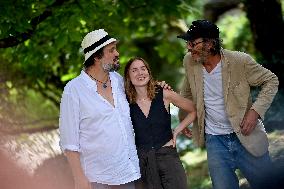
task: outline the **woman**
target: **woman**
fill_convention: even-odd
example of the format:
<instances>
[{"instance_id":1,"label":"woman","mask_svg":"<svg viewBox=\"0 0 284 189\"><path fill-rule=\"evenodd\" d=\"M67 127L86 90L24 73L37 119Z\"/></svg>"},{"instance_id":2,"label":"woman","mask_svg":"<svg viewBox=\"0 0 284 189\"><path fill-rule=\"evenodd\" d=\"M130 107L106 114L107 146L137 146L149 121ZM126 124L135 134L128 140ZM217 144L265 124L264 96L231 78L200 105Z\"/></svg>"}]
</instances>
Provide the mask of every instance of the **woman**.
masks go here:
<instances>
[{"instance_id":1,"label":"woman","mask_svg":"<svg viewBox=\"0 0 284 189\"><path fill-rule=\"evenodd\" d=\"M141 173L142 177L141 178L143 188L150 189L187 189L187 182L186 175L175 147L178 134L190 124L192 123L196 116L194 105L191 101L182 97L178 94L171 90L167 90L155 85L155 81L152 77L149 67L146 61L138 57L129 60L124 70L125 88L130 106L130 112L135 134L135 141L137 148ZM172 132L171 127L171 116L169 112L169 107L170 103L189 112L185 118Z\"/></svg>"}]
</instances>

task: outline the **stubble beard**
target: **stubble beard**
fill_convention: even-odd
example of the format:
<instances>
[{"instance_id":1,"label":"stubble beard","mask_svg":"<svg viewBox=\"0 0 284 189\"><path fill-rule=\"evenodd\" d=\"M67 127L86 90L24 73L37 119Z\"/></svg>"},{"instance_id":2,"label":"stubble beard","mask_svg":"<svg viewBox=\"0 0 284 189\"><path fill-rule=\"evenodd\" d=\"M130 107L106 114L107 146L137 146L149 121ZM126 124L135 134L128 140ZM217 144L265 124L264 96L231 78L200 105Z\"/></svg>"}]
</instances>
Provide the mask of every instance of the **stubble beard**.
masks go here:
<instances>
[{"instance_id":1,"label":"stubble beard","mask_svg":"<svg viewBox=\"0 0 284 189\"><path fill-rule=\"evenodd\" d=\"M205 64L207 59L210 54L210 52L204 48L200 51L199 50L200 55L199 53L199 57L195 58L194 61L195 62L199 64Z\"/></svg>"},{"instance_id":2,"label":"stubble beard","mask_svg":"<svg viewBox=\"0 0 284 189\"><path fill-rule=\"evenodd\" d=\"M120 63L118 62L114 63L105 63L102 65L105 72L111 72L118 71L120 67Z\"/></svg>"}]
</instances>

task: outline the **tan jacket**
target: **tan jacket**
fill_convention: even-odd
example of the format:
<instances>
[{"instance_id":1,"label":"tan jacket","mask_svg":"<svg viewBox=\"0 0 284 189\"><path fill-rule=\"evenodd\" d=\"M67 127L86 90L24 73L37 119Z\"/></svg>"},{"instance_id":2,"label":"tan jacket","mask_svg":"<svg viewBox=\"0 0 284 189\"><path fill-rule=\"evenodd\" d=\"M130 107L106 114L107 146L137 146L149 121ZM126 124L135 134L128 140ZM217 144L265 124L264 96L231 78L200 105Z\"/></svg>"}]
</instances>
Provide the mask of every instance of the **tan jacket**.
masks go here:
<instances>
[{"instance_id":1,"label":"tan jacket","mask_svg":"<svg viewBox=\"0 0 284 189\"><path fill-rule=\"evenodd\" d=\"M250 56L246 53L221 49L223 90L225 106L225 108L231 124L240 141L249 152L255 156L262 156L268 149L268 143L267 136L262 123L260 119L257 125L253 132L248 136L242 135L240 131L240 125L245 114L250 109L254 109L260 116L262 120L265 113L271 104L276 93L277 93L279 81L276 75L259 64ZM181 92L182 96L189 98L196 104L197 112L197 118L193 124L193 139L196 144L201 147L204 146L204 120L205 116L203 90L203 76L202 65L192 61L190 53L185 55L183 62L185 70L185 78ZM261 86L261 89L255 101L252 104L251 91L251 86ZM183 114L181 111L179 117L183 118Z\"/></svg>"}]
</instances>

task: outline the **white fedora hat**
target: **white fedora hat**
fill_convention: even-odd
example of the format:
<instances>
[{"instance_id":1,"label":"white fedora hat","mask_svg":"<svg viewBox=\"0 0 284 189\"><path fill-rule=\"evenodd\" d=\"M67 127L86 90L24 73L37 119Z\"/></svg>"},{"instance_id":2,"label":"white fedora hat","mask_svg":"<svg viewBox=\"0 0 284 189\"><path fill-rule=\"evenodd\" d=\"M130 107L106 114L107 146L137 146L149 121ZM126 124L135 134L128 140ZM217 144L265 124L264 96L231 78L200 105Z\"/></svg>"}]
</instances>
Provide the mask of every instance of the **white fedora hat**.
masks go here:
<instances>
[{"instance_id":1,"label":"white fedora hat","mask_svg":"<svg viewBox=\"0 0 284 189\"><path fill-rule=\"evenodd\" d=\"M99 29L88 33L84 38L81 44L82 49L83 48L85 56L85 61L93 54L100 49L105 46L117 40L109 36L107 32L103 29Z\"/></svg>"}]
</instances>

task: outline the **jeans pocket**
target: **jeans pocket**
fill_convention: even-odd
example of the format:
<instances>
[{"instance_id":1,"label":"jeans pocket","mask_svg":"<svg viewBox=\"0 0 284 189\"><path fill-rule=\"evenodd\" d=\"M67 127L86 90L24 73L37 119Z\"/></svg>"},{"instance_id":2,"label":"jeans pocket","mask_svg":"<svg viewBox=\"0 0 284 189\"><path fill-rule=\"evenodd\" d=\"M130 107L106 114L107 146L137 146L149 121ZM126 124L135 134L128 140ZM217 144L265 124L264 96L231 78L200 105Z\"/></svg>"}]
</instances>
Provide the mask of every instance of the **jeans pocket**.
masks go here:
<instances>
[{"instance_id":1,"label":"jeans pocket","mask_svg":"<svg viewBox=\"0 0 284 189\"><path fill-rule=\"evenodd\" d=\"M212 140L212 135L208 134L205 134L205 142L206 144Z\"/></svg>"}]
</instances>

